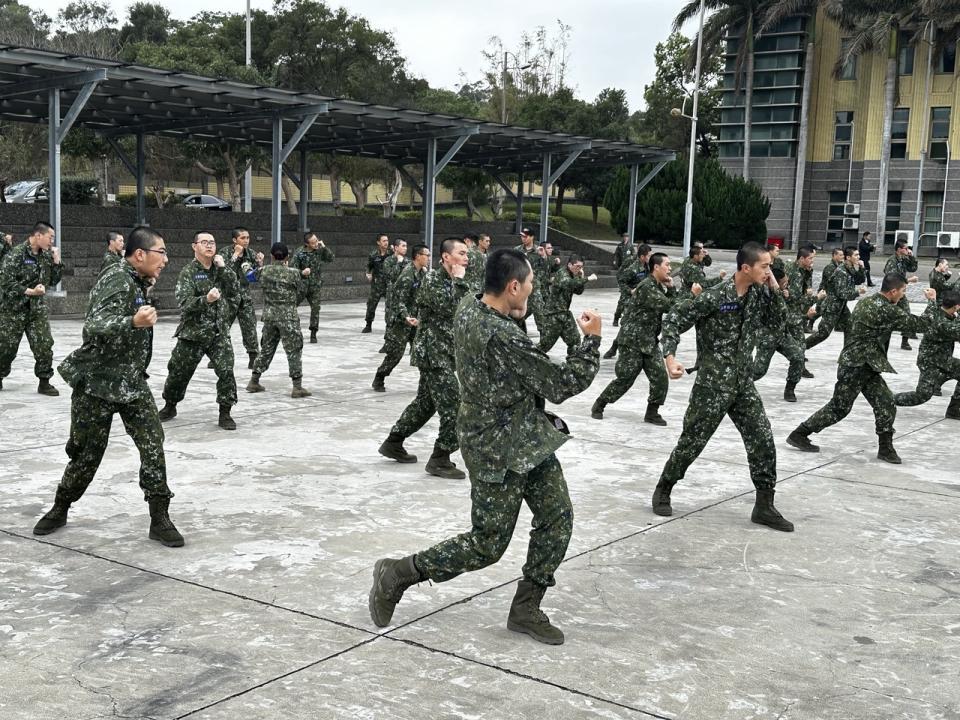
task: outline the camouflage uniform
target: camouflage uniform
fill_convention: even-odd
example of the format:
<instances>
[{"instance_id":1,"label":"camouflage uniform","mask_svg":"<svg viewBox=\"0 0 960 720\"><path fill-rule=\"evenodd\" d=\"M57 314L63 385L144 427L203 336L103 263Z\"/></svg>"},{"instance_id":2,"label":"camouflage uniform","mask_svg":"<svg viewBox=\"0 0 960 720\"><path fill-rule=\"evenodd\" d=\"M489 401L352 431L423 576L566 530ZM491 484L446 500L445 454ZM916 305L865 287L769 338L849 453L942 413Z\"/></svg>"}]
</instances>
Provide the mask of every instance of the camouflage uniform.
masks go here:
<instances>
[{"instance_id":1,"label":"camouflage uniform","mask_svg":"<svg viewBox=\"0 0 960 720\"><path fill-rule=\"evenodd\" d=\"M464 279L470 287L472 293L478 293L482 292L485 278L485 270L487 257L485 253L475 247L468 249L468 263L466 273Z\"/></svg>"},{"instance_id":2,"label":"camouflage uniform","mask_svg":"<svg viewBox=\"0 0 960 720\"><path fill-rule=\"evenodd\" d=\"M626 306L631 296L632 290L637 287L647 276L646 266L641 262L640 258L636 258L622 266L617 274L617 280L620 291L620 295L618 299L618 309ZM603 357L608 359L617 355L620 333L618 332L609 350Z\"/></svg>"},{"instance_id":3,"label":"camouflage uniform","mask_svg":"<svg viewBox=\"0 0 960 720\"><path fill-rule=\"evenodd\" d=\"M786 265L783 259L779 255L771 261L770 268L771 272L777 270L786 274Z\"/></svg>"},{"instance_id":4,"label":"camouflage uniform","mask_svg":"<svg viewBox=\"0 0 960 720\"><path fill-rule=\"evenodd\" d=\"M12 249L13 245L6 242L2 236L6 234L0 229L0 265L2 265L3 259L8 252Z\"/></svg>"},{"instance_id":5,"label":"camouflage uniform","mask_svg":"<svg viewBox=\"0 0 960 720\"><path fill-rule=\"evenodd\" d=\"M257 262L255 254L248 247L235 261L233 255L234 246L230 245L222 249L218 253L224 260L226 269L232 270L235 274L238 281L240 290L238 303L231 307L231 313L228 320L228 327L232 327L233 322L238 319L241 330L244 347L248 354L256 355L258 351L258 344L255 312L253 302L249 292L250 279L248 273L255 279L260 275L261 267Z\"/></svg>"},{"instance_id":6,"label":"camouflage uniform","mask_svg":"<svg viewBox=\"0 0 960 720\"><path fill-rule=\"evenodd\" d=\"M652 277L647 277L638 286L625 307L623 320L617 340L620 352L615 368L616 376L599 395L599 402L604 405L616 402L632 387L640 372L644 372L649 383L649 402L660 405L665 402L669 382L659 341L663 314L671 309L679 296L674 288L665 288Z\"/></svg>"},{"instance_id":7,"label":"camouflage uniform","mask_svg":"<svg viewBox=\"0 0 960 720\"><path fill-rule=\"evenodd\" d=\"M322 268L323 264L332 262L335 258L334 253L325 246L319 246L314 250L302 247L295 252L289 263L289 267L301 271L306 268L310 268L310 274L305 277L301 275L301 300L306 299L310 306L309 330L314 334L319 328L319 313L321 308Z\"/></svg>"},{"instance_id":8,"label":"camouflage uniform","mask_svg":"<svg viewBox=\"0 0 960 720\"><path fill-rule=\"evenodd\" d=\"M131 317L144 305L147 284L127 262L110 266L98 278L92 293L91 304L84 322L82 346L68 355L58 368L59 373L72 388L70 436L65 450L70 459L57 490L57 500L72 503L80 499L95 475L107 446L113 415L118 413L139 452L141 462L139 479L146 501L174 497L167 484L163 445L164 435L153 396L146 381L146 370L152 347L153 328L134 328Z\"/></svg>"},{"instance_id":9,"label":"camouflage uniform","mask_svg":"<svg viewBox=\"0 0 960 720\"><path fill-rule=\"evenodd\" d=\"M598 369L598 337L588 335L563 364L555 364L526 337L516 322L473 298L463 302L455 320L456 369L465 391L457 416L457 430L471 484L471 530L416 554L416 565L424 576L438 583L490 565L501 557L511 540L522 502L526 502L534 516L523 578L543 588L555 585L554 573L565 554L572 531L573 511L564 477L555 452L569 437L558 431L543 412L543 398L558 404L589 387Z\"/></svg>"},{"instance_id":10,"label":"camouflage uniform","mask_svg":"<svg viewBox=\"0 0 960 720\"><path fill-rule=\"evenodd\" d=\"M253 375L259 378L269 367L280 342L287 356L290 379L297 380L302 378L302 357L303 339L297 306L302 293L303 279L298 270L291 268L280 263L274 263L265 267L261 273L261 285L264 297L264 305L261 344L261 351L254 364Z\"/></svg>"},{"instance_id":11,"label":"camouflage uniform","mask_svg":"<svg viewBox=\"0 0 960 720\"><path fill-rule=\"evenodd\" d=\"M175 294L181 313L181 320L174 335L177 339L168 362L168 373L162 396L167 403L176 404L183 400L188 385L203 355L209 357L217 378L217 405L231 407L237 403L237 391L234 370L234 355L230 334L230 318L236 314L236 306L240 302L241 292L234 272L226 267L220 269L214 264L207 268L194 258L179 272ZM215 288L221 292L220 298L212 303L207 301L206 294Z\"/></svg>"},{"instance_id":12,"label":"camouflage uniform","mask_svg":"<svg viewBox=\"0 0 960 720\"><path fill-rule=\"evenodd\" d=\"M559 338L563 338L569 353L580 344L580 333L573 314L569 308L574 294L582 294L587 282L582 274L574 276L566 266L556 272L545 294L543 312L543 326L538 325L541 335L538 349L548 353Z\"/></svg>"},{"instance_id":13,"label":"camouflage uniform","mask_svg":"<svg viewBox=\"0 0 960 720\"><path fill-rule=\"evenodd\" d=\"M406 317L417 317L416 296L427 272L425 268L419 270L410 263L406 263L400 275L390 288L388 295L388 306L387 329L385 337L386 354L376 373L382 377L388 376L401 360L408 344L412 345L417 329L406 322Z\"/></svg>"},{"instance_id":14,"label":"camouflage uniform","mask_svg":"<svg viewBox=\"0 0 960 720\"><path fill-rule=\"evenodd\" d=\"M53 264L52 252L42 251L35 255L31 251L29 242L24 242L11 248L0 265L0 381L9 375L22 338L25 333L35 360L35 376L42 380L49 380L53 375L53 342L45 297L28 297L23 292L42 283L49 293L62 279L63 264Z\"/></svg>"},{"instance_id":15,"label":"camouflage uniform","mask_svg":"<svg viewBox=\"0 0 960 720\"><path fill-rule=\"evenodd\" d=\"M692 285L699 284L703 290L721 283L720 277L707 278L704 269L706 263L698 263L688 257L683 261L677 274L680 280L679 292L682 299L693 300ZM702 345L700 326L698 325L695 329L697 356L695 367L699 367L700 359L704 352Z\"/></svg>"},{"instance_id":16,"label":"camouflage uniform","mask_svg":"<svg viewBox=\"0 0 960 720\"><path fill-rule=\"evenodd\" d=\"M104 255L98 275L103 273L107 268L120 263L124 261L124 256L108 251Z\"/></svg>"},{"instance_id":17,"label":"camouflage uniform","mask_svg":"<svg viewBox=\"0 0 960 720\"><path fill-rule=\"evenodd\" d=\"M922 404L929 400L948 379L960 380L960 359L953 357L955 342L960 341L960 318L947 315L936 301L930 301L924 316L929 322L918 350L917 365L920 371L920 377L915 391L895 394L894 398L896 406L913 406ZM958 382L950 402L948 412L952 412L952 416L960 417L960 382Z\"/></svg>"},{"instance_id":18,"label":"camouflage uniform","mask_svg":"<svg viewBox=\"0 0 960 720\"><path fill-rule=\"evenodd\" d=\"M908 273L916 272L918 268L918 261L916 257L912 255L904 255L900 256L895 253L886 261L884 269L884 273L896 272L906 283L908 279ZM910 309L909 302L905 294L898 304L905 313L910 314ZM915 339L917 334L910 330L907 330L901 333L904 342L909 339Z\"/></svg>"},{"instance_id":19,"label":"camouflage uniform","mask_svg":"<svg viewBox=\"0 0 960 720\"><path fill-rule=\"evenodd\" d=\"M795 260L785 264L785 270L788 281L788 296L785 300L786 312L781 325L768 328L768 340L761 340L757 348L754 363L754 380L760 380L767 372L774 352L778 352L788 360L787 384L794 386L800 382L805 364L804 324L806 319L806 313L816 302L816 296L810 292L812 281L812 271L803 269Z\"/></svg>"},{"instance_id":20,"label":"camouflage uniform","mask_svg":"<svg viewBox=\"0 0 960 720\"><path fill-rule=\"evenodd\" d=\"M533 315L539 331L541 327L540 322L542 318L544 279L549 277L547 270L547 263L545 258L541 257L537 251L538 246L535 242L529 251L521 244L513 248L524 253L533 271L533 289L528 299L527 311L523 321Z\"/></svg>"},{"instance_id":21,"label":"camouflage uniform","mask_svg":"<svg viewBox=\"0 0 960 720\"><path fill-rule=\"evenodd\" d=\"M933 288L936 292L936 301L939 303L942 299L943 292L947 290L956 290L960 289L960 278L956 279L950 283L950 274L945 274L933 269L929 274L928 278L929 282L929 287Z\"/></svg>"},{"instance_id":22,"label":"camouflage uniform","mask_svg":"<svg viewBox=\"0 0 960 720\"><path fill-rule=\"evenodd\" d=\"M373 322L380 299L386 295L387 291L386 279L382 273L384 264L391 255L381 255L379 250L375 250L368 255L367 271L372 277L369 296L367 301L365 318L365 322L368 326Z\"/></svg>"},{"instance_id":23,"label":"camouflage uniform","mask_svg":"<svg viewBox=\"0 0 960 720\"><path fill-rule=\"evenodd\" d=\"M851 269L844 263L834 269L826 278L824 290L828 293L820 305L820 320L815 333L806 338L805 345L808 350L827 339L834 329L846 333L849 327L851 313L847 303L860 297L858 285L864 283L866 278L862 268Z\"/></svg>"},{"instance_id":24,"label":"camouflage uniform","mask_svg":"<svg viewBox=\"0 0 960 720\"><path fill-rule=\"evenodd\" d=\"M385 325L384 335L385 339L389 328L391 312L392 296L393 287L403 270L410 262L404 255L399 258L394 254L389 257L384 262L381 271L385 288L385 311L384 315Z\"/></svg>"},{"instance_id":25,"label":"camouflage uniform","mask_svg":"<svg viewBox=\"0 0 960 720\"><path fill-rule=\"evenodd\" d=\"M759 394L754 386L752 352L757 335L763 328L782 321L786 309L780 293L769 294L764 287L751 286L743 297L738 297L733 277L704 291L692 300L678 303L663 319L663 357L675 354L681 334L696 324L700 329L704 354L698 358L699 369L684 418L683 431L661 474L660 482L670 488L684 476L687 469L700 454L724 417L729 416L744 441L752 482L758 490L772 490L776 483L776 450L770 426Z\"/></svg>"},{"instance_id":26,"label":"camouflage uniform","mask_svg":"<svg viewBox=\"0 0 960 720\"><path fill-rule=\"evenodd\" d=\"M454 372L453 319L457 306L469 289L464 280L451 278L444 268L440 267L427 272L416 294L420 323L416 331L410 363L419 369L420 377L416 397L404 410L391 431L405 438L414 434L437 412L440 417L440 428L436 445L445 452L455 452L458 448L456 433L456 415L460 400L459 386Z\"/></svg>"},{"instance_id":27,"label":"camouflage uniform","mask_svg":"<svg viewBox=\"0 0 960 720\"><path fill-rule=\"evenodd\" d=\"M617 272L617 280L620 291L620 294L614 317L614 325L617 325L624 312L625 303L630 293L631 288L620 278L620 271L631 265L635 259L636 251L635 245L629 240L625 243L621 241L617 246L614 252L613 264Z\"/></svg>"}]
</instances>

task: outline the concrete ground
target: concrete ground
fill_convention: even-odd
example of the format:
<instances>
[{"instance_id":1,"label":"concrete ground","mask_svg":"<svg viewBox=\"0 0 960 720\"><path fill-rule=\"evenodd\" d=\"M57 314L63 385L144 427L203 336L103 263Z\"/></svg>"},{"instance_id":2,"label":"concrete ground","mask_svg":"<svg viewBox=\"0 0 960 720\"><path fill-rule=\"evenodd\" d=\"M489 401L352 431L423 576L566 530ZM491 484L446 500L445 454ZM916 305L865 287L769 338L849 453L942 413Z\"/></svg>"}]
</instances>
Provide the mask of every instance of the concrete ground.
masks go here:
<instances>
[{"instance_id":1,"label":"concrete ground","mask_svg":"<svg viewBox=\"0 0 960 720\"><path fill-rule=\"evenodd\" d=\"M373 627L366 608L372 567L377 558L412 553L469 526L469 484L432 477L422 471L438 428L435 420L406 444L422 462L403 466L380 457L375 450L416 388L417 374L405 361L389 380L386 395L370 391L381 334L361 335L361 304L326 306L318 345L304 346L309 399L292 400L282 353L262 380L268 393L245 394L248 371L238 370L237 432L218 430L213 371L201 366L176 419L165 426L173 517L188 543L178 550L147 539L148 516L137 485L137 455L118 420L101 470L65 528L41 540L30 528L49 506L65 463L70 393L53 398L37 396L26 342L0 397L0 715L3 720L114 718L272 719L277 718L769 718L790 719L960 718L960 571L958 422L942 419L953 382L926 406L901 409L896 424L901 467L878 462L870 407L861 399L844 423L818 436L820 454L801 454L782 442L791 429L829 398L842 339L836 335L810 353L815 379L802 381L797 405L780 400L786 364L778 355L760 386L778 444L779 508L798 528L786 535L749 522L753 494L741 440L727 420L674 492L675 516L661 519L650 512L650 493L680 431L692 378L674 382L664 411L666 429L644 424L645 379L595 422L589 406L613 375L614 362L604 361L592 388L558 408L574 434L560 452L576 513L574 539L543 606L568 637L564 646L546 647L505 629L507 611L523 561L530 517L524 508L506 557L486 570L408 590L387 630ZM158 329L150 382L159 399L176 323L165 318ZM901 351L895 341L889 355L900 374L887 377L895 391L914 387L916 351ZM79 343L80 321L54 321L57 362ZM596 290L576 299L575 308L593 306L611 318L616 291ZM679 355L692 361L693 336L686 336Z\"/></svg>"}]
</instances>

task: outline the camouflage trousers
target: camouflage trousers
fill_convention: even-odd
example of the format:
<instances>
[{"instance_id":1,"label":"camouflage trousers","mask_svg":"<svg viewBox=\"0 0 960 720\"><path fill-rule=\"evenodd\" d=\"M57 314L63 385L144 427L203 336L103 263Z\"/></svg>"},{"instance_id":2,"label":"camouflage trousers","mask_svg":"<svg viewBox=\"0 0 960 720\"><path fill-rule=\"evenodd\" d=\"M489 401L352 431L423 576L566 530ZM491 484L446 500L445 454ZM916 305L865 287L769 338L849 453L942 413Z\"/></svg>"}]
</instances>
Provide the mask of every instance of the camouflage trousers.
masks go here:
<instances>
[{"instance_id":1,"label":"camouflage trousers","mask_svg":"<svg viewBox=\"0 0 960 720\"><path fill-rule=\"evenodd\" d=\"M910 304L905 294L897 304L900 309L907 313L910 313ZM901 334L902 338L909 339L917 339L917 334L912 331L903 331Z\"/></svg>"},{"instance_id":2,"label":"camouflage trousers","mask_svg":"<svg viewBox=\"0 0 960 720\"><path fill-rule=\"evenodd\" d=\"M385 356L376 373L384 377L389 376L404 356L407 346L413 344L416 328L411 326L404 322L391 322L387 327L384 338Z\"/></svg>"},{"instance_id":3,"label":"camouflage trousers","mask_svg":"<svg viewBox=\"0 0 960 720\"><path fill-rule=\"evenodd\" d=\"M620 399L634 384L641 371L646 375L649 385L648 402L663 405L667 396L669 381L663 359L657 344L654 355L643 354L638 348L623 345L619 345L619 352L615 367L616 376L601 393L598 400L605 404L613 403Z\"/></svg>"},{"instance_id":4,"label":"camouflage trousers","mask_svg":"<svg viewBox=\"0 0 960 720\"><path fill-rule=\"evenodd\" d=\"M168 361L168 376L165 382L162 396L165 401L176 404L183 400L188 386L200 362L205 355L210 358L217 380L217 404L233 406L237 403L237 389L234 371L234 354L231 341L228 335L217 335L207 342L199 342L178 338Z\"/></svg>"},{"instance_id":5,"label":"camouflage trousers","mask_svg":"<svg viewBox=\"0 0 960 720\"><path fill-rule=\"evenodd\" d=\"M437 413L440 418L440 427L436 444L445 451L454 452L460 447L456 431L456 419L460 400L459 385L454 371L436 368L420 368L420 377L416 397L404 410L391 431L405 438L409 437L418 431Z\"/></svg>"},{"instance_id":6,"label":"camouflage trousers","mask_svg":"<svg viewBox=\"0 0 960 720\"><path fill-rule=\"evenodd\" d=\"M385 298L386 294L386 288L384 282L374 281L370 287L370 291L366 306L365 321L366 324L372 324L375 317L378 305L381 299Z\"/></svg>"},{"instance_id":7,"label":"camouflage trousers","mask_svg":"<svg viewBox=\"0 0 960 720\"><path fill-rule=\"evenodd\" d=\"M312 332L319 330L319 316L321 308L321 285L311 285L302 293L302 298L307 301L310 307L310 316L308 329Z\"/></svg>"},{"instance_id":8,"label":"camouflage trousers","mask_svg":"<svg viewBox=\"0 0 960 720\"><path fill-rule=\"evenodd\" d=\"M683 478L687 469L701 453L725 416L729 417L740 434L745 447L752 481L756 489L773 489L776 484L776 449L770 425L759 394L752 381L742 382L739 387L729 389L702 382L698 379L691 392L681 435L662 472L660 480L671 486Z\"/></svg>"},{"instance_id":9,"label":"camouflage trousers","mask_svg":"<svg viewBox=\"0 0 960 720\"><path fill-rule=\"evenodd\" d=\"M807 350L825 341L835 329L841 332L846 332L849 324L850 312L845 303L839 308L831 307L825 307L820 317L820 321L815 332L806 338L805 345Z\"/></svg>"},{"instance_id":10,"label":"camouflage trousers","mask_svg":"<svg viewBox=\"0 0 960 720\"><path fill-rule=\"evenodd\" d=\"M46 309L34 309L28 312L12 314L0 311L0 379L7 377L10 373L12 364L17 354L23 335L26 334L29 346L35 358L34 372L37 378L50 379L53 375L53 341Z\"/></svg>"},{"instance_id":11,"label":"camouflage trousers","mask_svg":"<svg viewBox=\"0 0 960 720\"><path fill-rule=\"evenodd\" d=\"M549 587L555 584L554 573L564 557L572 534L573 511L562 469L554 454L525 475L507 471L504 483L479 482L471 475L471 530L447 540L416 554L416 564L423 574L435 582L445 582L465 572L478 570L497 562L506 550L512 537L522 502L526 502L533 515L526 561L522 570L524 578L540 586Z\"/></svg>"},{"instance_id":12,"label":"camouflage trousers","mask_svg":"<svg viewBox=\"0 0 960 720\"><path fill-rule=\"evenodd\" d=\"M238 320L241 329L243 344L247 353L257 354L258 350L258 344L256 322L256 317L253 302L248 292L243 291L241 295L241 300L236 312L228 313L228 327L232 327L234 321Z\"/></svg>"},{"instance_id":13,"label":"camouflage trousers","mask_svg":"<svg viewBox=\"0 0 960 720\"><path fill-rule=\"evenodd\" d=\"M548 353L556 343L558 339L562 339L567 346L568 352L579 346L581 339L580 333L572 312L568 311L562 313L554 313L542 316L543 326L541 320L537 319L538 329L540 333L539 349Z\"/></svg>"},{"instance_id":14,"label":"camouflage trousers","mask_svg":"<svg viewBox=\"0 0 960 720\"><path fill-rule=\"evenodd\" d=\"M794 328L788 328L778 335L765 340L757 347L754 359L754 380L758 380L765 376L769 369L770 363L775 352L779 353L788 360L789 364L787 375L787 383L796 384L800 382L805 364L805 349L803 327L798 326Z\"/></svg>"},{"instance_id":15,"label":"camouflage trousers","mask_svg":"<svg viewBox=\"0 0 960 720\"><path fill-rule=\"evenodd\" d=\"M624 312L626 302L630 295L630 287L624 284L618 283L620 292L614 316L614 322L618 323Z\"/></svg>"},{"instance_id":16,"label":"camouflage trousers","mask_svg":"<svg viewBox=\"0 0 960 720\"><path fill-rule=\"evenodd\" d=\"M174 497L167 484L165 458L163 448L164 435L153 396L147 395L129 403L112 402L84 393L82 386L72 392L70 436L65 449L70 459L58 487L58 497L72 503L80 499L93 479L105 453L114 414L119 414L126 430L139 451L140 459L139 483L146 500Z\"/></svg>"},{"instance_id":17,"label":"camouflage trousers","mask_svg":"<svg viewBox=\"0 0 960 720\"><path fill-rule=\"evenodd\" d=\"M918 364L920 371L920 377L915 391L898 393L894 397L896 406L914 406L926 403L947 380L952 379L960 381L960 359L951 356L945 366L939 365ZM950 403L960 403L960 382L958 382Z\"/></svg>"},{"instance_id":18,"label":"camouflage trousers","mask_svg":"<svg viewBox=\"0 0 960 720\"><path fill-rule=\"evenodd\" d=\"M292 379L302 379L302 356L303 340L299 317L294 309L293 311L279 321L275 321L265 318L262 324L261 349L253 367L253 374L261 375L269 368L278 346L282 341L283 348L287 356L289 375Z\"/></svg>"},{"instance_id":19,"label":"camouflage trousers","mask_svg":"<svg viewBox=\"0 0 960 720\"><path fill-rule=\"evenodd\" d=\"M862 393L873 409L877 434L893 433L896 414L896 404L893 396L881 374L864 365L855 367L839 366L833 395L828 403L810 417L804 423L811 433L816 433L839 422L849 414L857 397Z\"/></svg>"}]
</instances>

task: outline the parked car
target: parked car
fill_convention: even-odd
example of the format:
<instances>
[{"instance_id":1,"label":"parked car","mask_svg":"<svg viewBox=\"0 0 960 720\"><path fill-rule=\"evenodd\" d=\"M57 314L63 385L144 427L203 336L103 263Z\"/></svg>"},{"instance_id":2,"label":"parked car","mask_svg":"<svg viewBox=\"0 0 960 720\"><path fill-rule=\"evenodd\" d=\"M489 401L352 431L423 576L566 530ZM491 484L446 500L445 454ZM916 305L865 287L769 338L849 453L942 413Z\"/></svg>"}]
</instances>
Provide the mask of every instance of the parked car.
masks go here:
<instances>
[{"instance_id":1,"label":"parked car","mask_svg":"<svg viewBox=\"0 0 960 720\"><path fill-rule=\"evenodd\" d=\"M49 202L49 193L46 180L22 180L14 183L5 187L4 192L7 203L24 203Z\"/></svg>"},{"instance_id":2,"label":"parked car","mask_svg":"<svg viewBox=\"0 0 960 720\"><path fill-rule=\"evenodd\" d=\"M185 197L182 203L183 207L197 209L227 211L231 211L232 207L230 203L216 196L204 194L193 194Z\"/></svg>"}]
</instances>

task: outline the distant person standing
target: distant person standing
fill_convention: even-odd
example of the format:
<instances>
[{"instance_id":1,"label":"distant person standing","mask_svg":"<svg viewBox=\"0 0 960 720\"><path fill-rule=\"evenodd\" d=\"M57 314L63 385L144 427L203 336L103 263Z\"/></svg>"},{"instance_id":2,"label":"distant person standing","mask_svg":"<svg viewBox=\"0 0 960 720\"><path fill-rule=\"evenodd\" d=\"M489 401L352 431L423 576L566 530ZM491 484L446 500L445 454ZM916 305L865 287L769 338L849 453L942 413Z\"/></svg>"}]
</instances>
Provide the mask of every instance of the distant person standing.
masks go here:
<instances>
[{"instance_id":1,"label":"distant person standing","mask_svg":"<svg viewBox=\"0 0 960 720\"><path fill-rule=\"evenodd\" d=\"M5 256L12 248L13 244L13 235L11 234L0 231L0 264Z\"/></svg>"},{"instance_id":2,"label":"distant person standing","mask_svg":"<svg viewBox=\"0 0 960 720\"><path fill-rule=\"evenodd\" d=\"M107 232L107 250L103 258L99 272L102 273L107 267L122 262L124 257L124 248L125 242L124 237L121 233L114 231Z\"/></svg>"},{"instance_id":3,"label":"distant person standing","mask_svg":"<svg viewBox=\"0 0 960 720\"><path fill-rule=\"evenodd\" d=\"M872 242L872 235L869 231L865 231L858 245L860 259L863 263L863 269L865 274L868 288L874 286L871 276L870 263L871 253L876 252L877 248Z\"/></svg>"},{"instance_id":4,"label":"distant person standing","mask_svg":"<svg viewBox=\"0 0 960 720\"><path fill-rule=\"evenodd\" d=\"M289 263L290 267L300 271L302 279L301 293L303 298L307 300L310 307L310 315L309 326L311 343L317 343L317 334L319 327L319 315L321 307L321 297L323 264L333 262L335 255L314 232L308 232L304 234L303 245L294 255Z\"/></svg>"},{"instance_id":5,"label":"distant person standing","mask_svg":"<svg viewBox=\"0 0 960 720\"><path fill-rule=\"evenodd\" d=\"M400 362L408 345L413 345L417 326L419 322L416 295L429 268L430 258L430 251L425 245L419 244L412 249L412 262L406 263L399 276L390 287L385 342L386 355L376 372L372 387L376 392L386 392L384 380Z\"/></svg>"},{"instance_id":6,"label":"distant person standing","mask_svg":"<svg viewBox=\"0 0 960 720\"><path fill-rule=\"evenodd\" d=\"M372 323L375 317L377 307L381 299L385 297L387 290L383 273L383 266L390 254L390 246L389 237L385 234L380 234L376 241L376 249L369 254L366 276L371 285L366 307L365 325L361 332L366 333L372 332Z\"/></svg>"},{"instance_id":7,"label":"distant person standing","mask_svg":"<svg viewBox=\"0 0 960 720\"><path fill-rule=\"evenodd\" d=\"M906 285L918 282L918 276L909 274L916 272L918 268L918 262L911 249L904 240L897 240L894 245L894 255L887 260L884 270L885 274L893 272L900 276ZM901 349L908 350L912 349L908 339L916 339L916 333L909 328L901 332ZM899 297L898 303L900 307L907 315L911 313L905 290Z\"/></svg>"},{"instance_id":8,"label":"distant person standing","mask_svg":"<svg viewBox=\"0 0 960 720\"><path fill-rule=\"evenodd\" d=\"M259 351L255 312L252 298L249 291L249 284L257 281L265 256L260 252L255 253L249 248L250 234L246 228L236 226L231 232L232 246L221 249L218 254L223 258L226 267L234 272L238 280L240 288L239 303L233 308L229 323L231 327L235 319L239 322L244 346L249 356L248 368L252 368Z\"/></svg>"},{"instance_id":9,"label":"distant person standing","mask_svg":"<svg viewBox=\"0 0 960 720\"><path fill-rule=\"evenodd\" d=\"M618 282L621 292L616 309L613 321L613 326L618 326L619 322L624 310L624 304L626 300L625 293L626 288L619 280L619 271L626 266L632 263L636 255L636 249L629 234L624 233L614 252L613 263L614 268L618 273Z\"/></svg>"}]
</instances>

